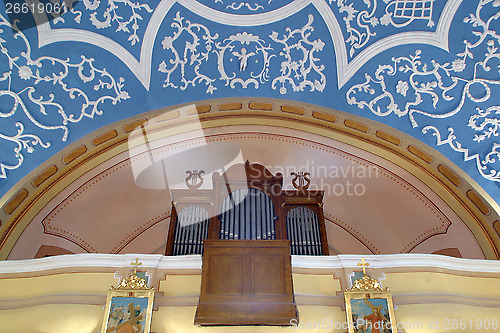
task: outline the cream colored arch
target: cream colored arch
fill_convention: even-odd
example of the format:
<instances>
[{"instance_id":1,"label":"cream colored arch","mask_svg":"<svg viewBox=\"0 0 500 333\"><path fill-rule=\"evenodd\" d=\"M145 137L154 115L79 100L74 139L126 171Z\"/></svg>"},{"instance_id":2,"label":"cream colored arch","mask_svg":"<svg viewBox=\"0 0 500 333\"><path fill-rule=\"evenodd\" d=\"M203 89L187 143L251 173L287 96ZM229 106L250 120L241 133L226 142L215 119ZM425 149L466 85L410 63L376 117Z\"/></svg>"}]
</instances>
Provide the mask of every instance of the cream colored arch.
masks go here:
<instances>
[{"instance_id":1,"label":"cream colored arch","mask_svg":"<svg viewBox=\"0 0 500 333\"><path fill-rule=\"evenodd\" d=\"M148 122L148 133L152 133L154 139L191 131L199 120L206 129L242 125L267 126L297 130L337 141L371 153L408 171L424 183L454 211L474 235L487 259L500 259L500 207L474 180L441 154L415 138L372 120L317 106L284 100L255 98L226 98L198 102L151 111L105 127L88 135L67 147L32 172L0 199L1 208L0 217L0 258L7 258L15 243L33 218L47 203L71 183L93 168L128 150L130 135L134 128Z\"/></svg>"}]
</instances>

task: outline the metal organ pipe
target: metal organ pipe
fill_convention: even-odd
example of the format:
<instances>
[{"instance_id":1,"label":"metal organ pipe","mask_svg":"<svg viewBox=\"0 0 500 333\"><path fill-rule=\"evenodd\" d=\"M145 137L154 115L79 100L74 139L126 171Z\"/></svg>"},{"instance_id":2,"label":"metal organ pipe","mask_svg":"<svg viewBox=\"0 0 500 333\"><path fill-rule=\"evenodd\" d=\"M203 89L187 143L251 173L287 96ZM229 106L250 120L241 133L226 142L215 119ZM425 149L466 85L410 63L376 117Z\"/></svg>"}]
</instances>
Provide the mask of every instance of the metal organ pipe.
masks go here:
<instances>
[{"instance_id":1,"label":"metal organ pipe","mask_svg":"<svg viewBox=\"0 0 500 333\"><path fill-rule=\"evenodd\" d=\"M187 250L185 250L187 254L192 253L191 251L192 247L193 239L193 226L192 228L193 221L193 217L192 215L188 215L187 220L188 224L186 226L187 233L186 234L186 243L184 244L186 249Z\"/></svg>"},{"instance_id":2,"label":"metal organ pipe","mask_svg":"<svg viewBox=\"0 0 500 333\"><path fill-rule=\"evenodd\" d=\"M311 216L311 223L313 238L313 242L314 246L313 247L314 251L313 255L321 255L322 253L321 239L320 237L319 222L315 213L315 214Z\"/></svg>"},{"instance_id":3,"label":"metal organ pipe","mask_svg":"<svg viewBox=\"0 0 500 333\"><path fill-rule=\"evenodd\" d=\"M290 212L287 215L287 224L286 222L287 236L288 238L291 242L291 254L295 254L296 253L295 249L296 245L296 239L295 235L294 224L289 221L292 218Z\"/></svg>"},{"instance_id":4,"label":"metal organ pipe","mask_svg":"<svg viewBox=\"0 0 500 333\"><path fill-rule=\"evenodd\" d=\"M250 207L249 211L250 219L249 218L250 223L247 223L247 231L248 229L247 239L256 239L256 236L254 231L255 225L257 222L255 218L256 214L256 206L255 199L256 199L255 195L251 194L250 197Z\"/></svg>"},{"instance_id":5,"label":"metal organ pipe","mask_svg":"<svg viewBox=\"0 0 500 333\"><path fill-rule=\"evenodd\" d=\"M295 222L296 223L298 230L298 240L299 238L298 247L299 253L297 254L303 255L307 253L305 253L304 240L304 227L303 223L300 223L300 216L297 216L300 214L300 210L297 210L294 215L295 215L294 223Z\"/></svg>"},{"instance_id":6,"label":"metal organ pipe","mask_svg":"<svg viewBox=\"0 0 500 333\"><path fill-rule=\"evenodd\" d=\"M319 227L319 220L316 214L310 209L306 207L293 207L288 213L286 218L288 237L291 241L291 255L322 255L322 251Z\"/></svg>"},{"instance_id":7,"label":"metal organ pipe","mask_svg":"<svg viewBox=\"0 0 500 333\"><path fill-rule=\"evenodd\" d=\"M235 205L230 202L230 196L226 197L221 205L222 213L220 216L221 221L220 226L221 227L220 234L221 239L275 239L275 234L274 207L270 198L263 192L259 190L251 188L245 188L232 192L232 195L239 204Z\"/></svg>"},{"instance_id":8,"label":"metal organ pipe","mask_svg":"<svg viewBox=\"0 0 500 333\"><path fill-rule=\"evenodd\" d=\"M201 206L186 206L178 215L175 230L173 249L172 254L174 255L197 254L201 254L203 250L203 239L206 239L208 235L208 212Z\"/></svg>"},{"instance_id":9,"label":"metal organ pipe","mask_svg":"<svg viewBox=\"0 0 500 333\"><path fill-rule=\"evenodd\" d=\"M306 222L303 225L304 232L305 236L305 254L309 255L313 254L312 248L313 246L311 240L311 235L310 231L311 229L311 224L312 222L310 216L309 216L302 210L300 211L301 219Z\"/></svg>"},{"instance_id":10,"label":"metal organ pipe","mask_svg":"<svg viewBox=\"0 0 500 333\"><path fill-rule=\"evenodd\" d=\"M220 239L276 239L275 225L277 218L274 213L274 206L272 200L261 190L245 188L235 191L224 199L221 205L220 222ZM286 216L286 228L287 236L291 243L291 255L323 255L322 250L318 215L314 211L306 207L299 206L291 209ZM174 234L174 242L172 249L172 255L199 254L203 253L203 240L207 238L209 223L207 210L200 206L193 205L186 207L178 214Z\"/></svg>"}]
</instances>

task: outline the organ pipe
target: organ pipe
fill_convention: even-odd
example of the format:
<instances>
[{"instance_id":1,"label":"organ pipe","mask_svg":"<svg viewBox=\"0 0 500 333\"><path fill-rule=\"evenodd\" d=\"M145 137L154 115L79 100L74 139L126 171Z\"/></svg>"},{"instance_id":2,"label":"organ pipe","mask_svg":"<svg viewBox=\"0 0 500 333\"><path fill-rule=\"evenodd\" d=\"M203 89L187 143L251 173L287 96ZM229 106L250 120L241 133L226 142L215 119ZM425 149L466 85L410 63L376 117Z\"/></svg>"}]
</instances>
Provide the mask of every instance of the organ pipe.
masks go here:
<instances>
[{"instance_id":1,"label":"organ pipe","mask_svg":"<svg viewBox=\"0 0 500 333\"><path fill-rule=\"evenodd\" d=\"M197 206L186 206L177 217L177 222L175 228L175 234L172 254L175 255L198 254L202 254L203 248L203 239L206 239L208 235L208 212L203 207Z\"/></svg>"},{"instance_id":2,"label":"organ pipe","mask_svg":"<svg viewBox=\"0 0 500 333\"><path fill-rule=\"evenodd\" d=\"M232 198L226 197L221 204L220 225L220 231L219 238L224 239L276 239L275 223L278 218L275 214L272 200L262 191L251 188L238 190L232 193ZM322 255L322 249L319 220L315 212L306 207L299 206L291 209L286 216L286 234L291 243L291 255ZM209 225L208 212L201 206L192 205L185 207L178 215L173 240L172 255L203 254L203 240L207 238Z\"/></svg>"},{"instance_id":3,"label":"organ pipe","mask_svg":"<svg viewBox=\"0 0 500 333\"><path fill-rule=\"evenodd\" d=\"M270 198L263 192L259 190L251 188L247 189L236 190L232 194L238 204L233 204L228 196L224 200L221 207L222 211L220 218L220 239L275 239L275 224L274 207Z\"/></svg>"},{"instance_id":4,"label":"organ pipe","mask_svg":"<svg viewBox=\"0 0 500 333\"><path fill-rule=\"evenodd\" d=\"M286 220L286 228L291 244L291 255L323 255L322 250L318 216L310 209L306 207L294 207L288 212Z\"/></svg>"}]
</instances>

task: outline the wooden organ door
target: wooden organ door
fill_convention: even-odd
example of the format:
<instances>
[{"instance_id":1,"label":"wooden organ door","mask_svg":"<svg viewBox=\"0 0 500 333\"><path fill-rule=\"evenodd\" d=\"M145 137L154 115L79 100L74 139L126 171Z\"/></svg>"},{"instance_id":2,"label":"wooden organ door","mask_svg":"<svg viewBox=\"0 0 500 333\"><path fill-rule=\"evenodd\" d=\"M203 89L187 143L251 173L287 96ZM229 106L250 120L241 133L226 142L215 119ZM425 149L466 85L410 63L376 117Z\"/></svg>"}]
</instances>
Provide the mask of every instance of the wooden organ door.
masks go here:
<instances>
[{"instance_id":1,"label":"wooden organ door","mask_svg":"<svg viewBox=\"0 0 500 333\"><path fill-rule=\"evenodd\" d=\"M261 164L251 164L247 161L244 165L232 166L222 175L214 173L212 178L213 190L201 189L187 183L188 190L172 190L173 208L167 244L166 255L203 254L202 288L195 323L201 325L290 325L290 320L298 318L294 301L291 271L291 255L328 255L328 249L322 209L323 191L308 191L308 173L295 174L293 184L296 190L282 190L283 176L279 173L274 175Z\"/></svg>"}]
</instances>

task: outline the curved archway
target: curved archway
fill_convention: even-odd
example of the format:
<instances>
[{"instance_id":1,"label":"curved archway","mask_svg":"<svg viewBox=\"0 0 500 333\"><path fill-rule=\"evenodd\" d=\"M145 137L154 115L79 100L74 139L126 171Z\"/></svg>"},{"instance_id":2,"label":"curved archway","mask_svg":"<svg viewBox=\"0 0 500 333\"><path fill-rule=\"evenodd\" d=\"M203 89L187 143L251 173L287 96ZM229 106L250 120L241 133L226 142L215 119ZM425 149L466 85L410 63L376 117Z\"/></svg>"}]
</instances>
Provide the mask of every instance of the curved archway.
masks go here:
<instances>
[{"instance_id":1,"label":"curved archway","mask_svg":"<svg viewBox=\"0 0 500 333\"><path fill-rule=\"evenodd\" d=\"M31 222L38 223L54 217L56 211L62 212L76 206L86 189L99 187L104 178L112 184L118 174L127 168L130 163L129 147L140 146L130 134L135 128L147 122L151 129L148 136L153 144L149 149L175 149L196 139L194 130L201 124L207 138L211 140L233 140L246 145L245 152L257 159L265 159L260 150L273 149L274 155L282 159L275 169L298 162L292 158L308 153L327 158L335 163L348 161L366 168L377 166L382 170L380 181L384 180L384 189L404 193L411 199L404 203L431 214L438 224L424 227L393 252L434 251L431 240L446 237L455 226L462 226L454 233L459 238L458 233L470 232L477 243L484 258L498 259L500 246L498 205L468 176L440 154L412 137L374 121L330 109L283 100L250 98L217 99L152 111L101 129L71 145L38 168L2 198L0 258L16 258L12 251L24 241L22 235L28 231ZM355 227L352 219L347 222L345 217L354 212L361 201L351 201L342 219L337 214L339 207L324 213L332 228L341 229L346 238L352 237L359 246L351 247L362 253L386 253L387 249L383 249L368 238L368 230L358 231L360 225L369 226L365 216L358 215ZM109 251L117 250L142 235L168 217L170 213L165 205L143 223L124 232ZM78 243L78 234L70 235L72 231L64 230L66 239ZM384 232L390 237L391 224L382 226ZM155 195L138 192L137 196L150 198ZM103 252L89 243L90 252ZM403 217L400 206L394 216ZM375 214L388 214L373 207ZM53 224L55 234L62 224ZM333 206L338 198L324 204ZM331 246L336 254L337 245L334 241ZM164 194L163 202L168 202L168 194ZM266 165L276 162L270 159ZM288 154L282 155L285 147Z\"/></svg>"}]
</instances>

